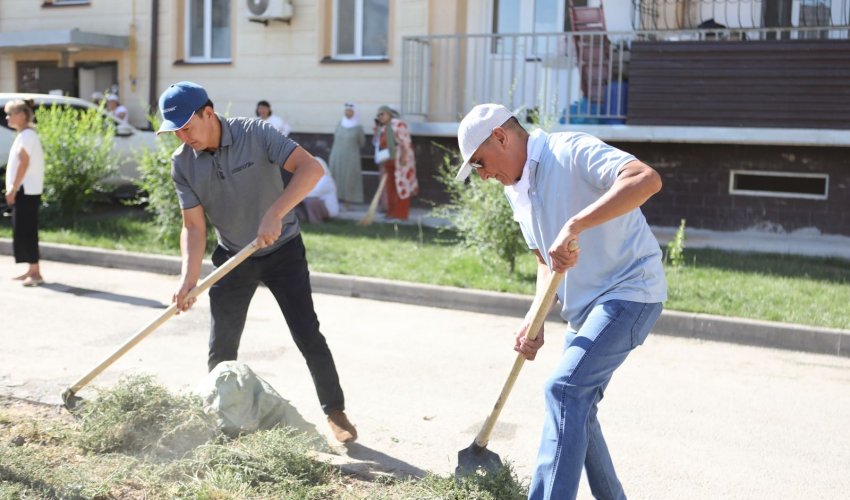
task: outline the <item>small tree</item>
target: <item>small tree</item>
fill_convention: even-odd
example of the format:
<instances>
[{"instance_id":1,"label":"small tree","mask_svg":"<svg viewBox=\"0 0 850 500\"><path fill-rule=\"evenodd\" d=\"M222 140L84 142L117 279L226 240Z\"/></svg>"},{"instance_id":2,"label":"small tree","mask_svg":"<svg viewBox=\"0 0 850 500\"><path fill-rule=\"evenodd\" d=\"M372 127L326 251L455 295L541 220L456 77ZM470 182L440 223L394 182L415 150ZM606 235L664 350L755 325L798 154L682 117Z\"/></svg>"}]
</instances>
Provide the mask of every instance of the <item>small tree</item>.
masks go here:
<instances>
[{"instance_id":1,"label":"small tree","mask_svg":"<svg viewBox=\"0 0 850 500\"><path fill-rule=\"evenodd\" d=\"M146 211L152 215L159 228L158 236L160 240L169 243L175 243L179 240L179 236L182 225L182 216L176 191L171 176L171 157L176 148L180 145L180 140L173 134L160 134L156 140L156 146L155 150L143 149L137 153L138 167L141 179L135 183L143 193L137 202L144 205ZM161 119L154 115L150 115L149 120L155 130L159 127Z\"/></svg>"},{"instance_id":2,"label":"small tree","mask_svg":"<svg viewBox=\"0 0 850 500\"><path fill-rule=\"evenodd\" d=\"M515 272L517 255L528 250L517 223L513 219L513 212L504 194L502 184L483 181L474 174L467 185L455 180L457 166L463 162L457 153L437 145L446 151L442 164L438 167L437 180L443 184L450 198L450 202L434 209L435 215L449 219L466 246L476 249L481 256L486 258L494 253L508 264L511 273Z\"/></svg>"},{"instance_id":3,"label":"small tree","mask_svg":"<svg viewBox=\"0 0 850 500\"><path fill-rule=\"evenodd\" d=\"M44 150L45 160L45 174L43 199L46 204L70 216L75 228L78 213L91 208L96 192L104 190L103 180L114 172L117 156L113 149L115 130L113 123L97 108L81 110L65 106L41 106L36 112L37 130Z\"/></svg>"},{"instance_id":4,"label":"small tree","mask_svg":"<svg viewBox=\"0 0 850 500\"><path fill-rule=\"evenodd\" d=\"M513 212L505 196L503 187L500 183L483 181L476 175L471 175L468 184L457 182L455 178L457 167L463 162L457 151L435 144L445 151L442 164L438 169L437 179L444 187L450 199L449 203L436 208L434 213L451 221L465 245L477 249L482 256L486 257L488 252L495 253L499 258L508 263L511 274L515 271L517 255L529 251L518 225L513 218ZM556 121L548 114L540 114L539 109L527 110L521 108L514 111L514 115L518 117L525 116L531 127L539 127L549 131Z\"/></svg>"}]
</instances>

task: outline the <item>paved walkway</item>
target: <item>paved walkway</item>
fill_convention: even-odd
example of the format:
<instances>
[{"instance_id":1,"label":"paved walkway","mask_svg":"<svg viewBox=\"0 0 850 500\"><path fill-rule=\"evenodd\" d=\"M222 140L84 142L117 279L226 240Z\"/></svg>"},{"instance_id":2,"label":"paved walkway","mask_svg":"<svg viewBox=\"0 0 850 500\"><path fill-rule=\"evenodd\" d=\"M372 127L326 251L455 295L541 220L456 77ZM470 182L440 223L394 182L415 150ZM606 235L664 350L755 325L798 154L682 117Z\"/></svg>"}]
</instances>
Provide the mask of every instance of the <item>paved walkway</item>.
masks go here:
<instances>
[{"instance_id":1,"label":"paved walkway","mask_svg":"<svg viewBox=\"0 0 850 500\"><path fill-rule=\"evenodd\" d=\"M726 250L777 253L812 256L837 257L850 260L850 237L837 235L823 235L813 229L805 229L789 233L766 230L749 230L729 232L695 229L686 227L686 247L695 248L714 248ZM425 226L435 227L450 226L450 221L441 218L433 217L429 209L413 207L408 221L389 221L390 223L411 224L421 224ZM347 210L343 210L337 218L351 220L360 220L366 213L366 205L353 205ZM675 235L677 227L652 227L653 232L661 244L665 245ZM387 223L386 219L379 213L375 218L375 223Z\"/></svg>"},{"instance_id":2,"label":"paved walkway","mask_svg":"<svg viewBox=\"0 0 850 500\"><path fill-rule=\"evenodd\" d=\"M752 347L653 334L617 372L600 405L600 419L625 489L632 498L713 500L719 498L840 499L850 491L850 433L846 432L850 405L850 358ZM357 444L347 447L335 446L335 461L360 471L420 475L427 471L450 475L457 464L457 451L468 448L494 403L516 357L512 349L516 317L317 293L314 297L323 332L332 348L346 396L347 409L361 436ZM17 267L6 257L0 259L0 298L4 335L0 335L0 394L58 404L60 393L162 312L177 282L174 275L47 261L48 285L28 290L8 278ZM95 397L94 387L110 387L123 375L146 372L173 390L191 388L205 376L209 313L207 297L201 298L192 311L171 319L79 392L86 400ZM269 291L260 288L251 304L239 356L264 378L325 436L330 438L308 372ZM535 361L525 364L491 437L488 448L514 463L520 478L528 479L533 464L543 419L543 384L558 360L565 327L557 321L546 324L546 344ZM584 482L578 498L591 498Z\"/></svg>"},{"instance_id":3,"label":"paved walkway","mask_svg":"<svg viewBox=\"0 0 850 500\"><path fill-rule=\"evenodd\" d=\"M665 310L656 327L656 333L818 353L850 356L850 330L843 330ZM313 289L317 292L502 315L521 317L527 312L532 297L527 296L340 275L312 273ZM838 236L820 236L805 232L784 235L753 231L730 233L700 230L686 230L686 245L692 247L711 247L730 250L755 251L838 257L850 260L850 238ZM180 263L178 258L129 252L121 252L54 244L41 244L42 259L179 275ZM449 225L448 221L431 216L428 210L413 207L409 221L388 221L379 213L374 223L421 224L434 227ZM342 219L359 220L366 214L366 205L355 205L339 214ZM661 244L665 244L675 233L675 228L652 228ZM11 254L11 240L0 238L0 254ZM550 320L559 320L553 311Z\"/></svg>"}]
</instances>

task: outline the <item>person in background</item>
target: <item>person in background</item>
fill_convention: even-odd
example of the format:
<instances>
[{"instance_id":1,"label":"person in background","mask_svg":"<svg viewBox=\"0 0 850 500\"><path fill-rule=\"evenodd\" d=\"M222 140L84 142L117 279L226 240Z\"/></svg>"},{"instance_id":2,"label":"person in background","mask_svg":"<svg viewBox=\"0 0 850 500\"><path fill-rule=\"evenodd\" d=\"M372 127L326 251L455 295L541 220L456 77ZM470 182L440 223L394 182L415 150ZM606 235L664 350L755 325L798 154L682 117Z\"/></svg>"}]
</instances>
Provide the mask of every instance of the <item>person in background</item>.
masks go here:
<instances>
[{"instance_id":1,"label":"person in background","mask_svg":"<svg viewBox=\"0 0 850 500\"><path fill-rule=\"evenodd\" d=\"M365 143L365 137L364 130L357 115L355 105L347 102L344 106L344 115L336 126L333 143L329 158L330 172L335 180L339 198L348 208L348 203L363 203L364 199L363 192L361 157L361 150Z\"/></svg>"},{"instance_id":2,"label":"person in background","mask_svg":"<svg viewBox=\"0 0 850 500\"><path fill-rule=\"evenodd\" d=\"M336 184L327 164L322 158L316 157L316 159L322 166L324 173L322 177L298 207L297 215L301 221L305 220L309 223L321 223L329 218L336 217L339 213L338 194Z\"/></svg>"},{"instance_id":3,"label":"person in background","mask_svg":"<svg viewBox=\"0 0 850 500\"><path fill-rule=\"evenodd\" d=\"M505 106L490 103L474 107L461 122L458 129L458 143L464 161L456 178L463 182L473 169L481 179L500 182L525 239L538 261L536 302L540 300L552 272L569 273L559 281L558 296L562 304L561 317L569 323L561 356L544 389L546 415L538 456L528 493L531 500L575 500L583 467L594 498L626 499L597 418L597 407L614 373L634 349L643 344L660 315L668 294L659 245L639 208L663 187L657 171L628 153L615 148L588 134L569 132L548 134L539 128L528 133ZM532 361L545 341L542 326L536 338L528 339L531 318L527 316L517 335L514 349Z\"/></svg>"},{"instance_id":4,"label":"person in background","mask_svg":"<svg viewBox=\"0 0 850 500\"><path fill-rule=\"evenodd\" d=\"M269 102L265 100L262 100L257 103L255 112L257 117L270 124L282 134L287 137L288 137L291 131L289 124L284 121L281 117L272 113L272 110Z\"/></svg>"},{"instance_id":5,"label":"person in background","mask_svg":"<svg viewBox=\"0 0 850 500\"><path fill-rule=\"evenodd\" d=\"M91 101L95 106L99 106L104 103L103 102L104 98L104 94L100 91L96 91L92 93L91 97Z\"/></svg>"},{"instance_id":6,"label":"person in background","mask_svg":"<svg viewBox=\"0 0 850 500\"><path fill-rule=\"evenodd\" d=\"M411 198L418 193L418 185L414 155L410 134L406 123L399 118L399 113L388 106L381 106L378 111L374 132L379 149L376 161L380 166L383 175L387 175L386 190L387 202L386 217L392 219L407 220L409 216Z\"/></svg>"},{"instance_id":7,"label":"person in background","mask_svg":"<svg viewBox=\"0 0 850 500\"><path fill-rule=\"evenodd\" d=\"M128 111L126 107L121 104L117 95L111 92L106 98L106 106L107 112L120 122L128 122Z\"/></svg>"},{"instance_id":8,"label":"person in background","mask_svg":"<svg viewBox=\"0 0 850 500\"><path fill-rule=\"evenodd\" d=\"M216 113L205 89L198 84L185 81L170 85L158 99L163 121L157 133L173 133L182 143L173 154L171 171L183 217L180 241L182 261L181 278L172 299L180 312L186 311L197 301L187 296L199 281L207 240L207 220L216 228L217 245L211 257L214 266L220 266L247 246L256 243L258 249L209 289L211 324L207 367L211 371L221 361L236 360L251 300L260 284L264 284L276 299L294 342L306 361L319 401L334 435L342 443L357 439L357 432L346 416L344 396L333 357L323 334L314 308L308 263L299 224L293 210L309 193L324 173L322 166L306 150L264 121L251 118L226 118Z\"/></svg>"},{"instance_id":9,"label":"person in background","mask_svg":"<svg viewBox=\"0 0 850 500\"><path fill-rule=\"evenodd\" d=\"M13 252L16 263L28 263L28 271L13 279L22 281L23 286L29 287L41 285L44 281L40 272L38 238L38 217L43 187L45 166L43 149L39 138L33 127L33 110L31 105L22 100L16 99L6 103L4 109L8 125L18 132L9 151L6 174L6 188L5 201L12 208Z\"/></svg>"}]
</instances>

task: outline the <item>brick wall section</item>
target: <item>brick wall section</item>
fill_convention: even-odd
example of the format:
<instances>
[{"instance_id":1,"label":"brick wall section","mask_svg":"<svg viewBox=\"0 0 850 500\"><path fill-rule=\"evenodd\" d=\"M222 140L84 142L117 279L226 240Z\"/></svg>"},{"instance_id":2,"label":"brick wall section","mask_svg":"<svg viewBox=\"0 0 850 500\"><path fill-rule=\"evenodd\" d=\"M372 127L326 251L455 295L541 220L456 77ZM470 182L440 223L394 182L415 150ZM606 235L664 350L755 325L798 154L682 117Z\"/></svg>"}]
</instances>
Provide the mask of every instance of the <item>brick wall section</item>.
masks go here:
<instances>
[{"instance_id":1,"label":"brick wall section","mask_svg":"<svg viewBox=\"0 0 850 500\"><path fill-rule=\"evenodd\" d=\"M651 225L677 227L681 218L686 218L688 227L729 231L755 227L788 230L813 227L826 234L850 235L850 157L845 148L831 147L763 146L739 145L641 143L611 143L635 155L656 169L662 176L664 189L643 206L643 211ZM828 200L811 200L787 198L729 195L729 172L734 169L761 171L829 174ZM448 201L444 189L433 177L445 153L437 144L456 150L456 139L443 137L414 137L421 196L414 198L414 205L424 207ZM328 158L332 137L327 134L293 134L293 138L314 154ZM364 177L364 190L369 200L376 187L377 177ZM371 149L364 148L364 170L375 170L371 162Z\"/></svg>"},{"instance_id":2,"label":"brick wall section","mask_svg":"<svg viewBox=\"0 0 850 500\"><path fill-rule=\"evenodd\" d=\"M740 230L754 227L777 228L787 231L811 227L819 229L822 233L850 235L850 212L847 208L850 201L850 159L843 148L816 147L794 147L729 145L621 143L616 146L632 153L655 168L662 176L665 188L644 206L643 210L651 224L663 226L676 226L681 218L685 218L689 227L718 230ZM729 172L734 169L763 171L829 174L828 200L820 200L734 195L729 194Z\"/></svg>"}]
</instances>

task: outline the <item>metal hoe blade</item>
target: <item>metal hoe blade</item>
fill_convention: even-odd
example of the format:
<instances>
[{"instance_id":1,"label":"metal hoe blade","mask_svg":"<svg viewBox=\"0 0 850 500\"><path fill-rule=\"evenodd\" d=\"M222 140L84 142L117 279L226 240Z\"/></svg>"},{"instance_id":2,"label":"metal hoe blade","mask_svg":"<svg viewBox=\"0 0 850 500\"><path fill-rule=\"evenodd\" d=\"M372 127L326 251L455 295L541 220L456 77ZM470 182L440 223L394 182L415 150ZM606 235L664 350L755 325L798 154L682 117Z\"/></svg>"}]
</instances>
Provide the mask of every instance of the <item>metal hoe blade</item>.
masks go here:
<instances>
[{"instance_id":1,"label":"metal hoe blade","mask_svg":"<svg viewBox=\"0 0 850 500\"><path fill-rule=\"evenodd\" d=\"M72 389L68 388L61 395L62 400L65 407L69 410L73 410L77 408L79 404L82 400L82 398L78 397Z\"/></svg>"},{"instance_id":2,"label":"metal hoe blade","mask_svg":"<svg viewBox=\"0 0 850 500\"><path fill-rule=\"evenodd\" d=\"M458 452L458 465L455 472L455 476L462 476L475 473L481 469L488 472L492 472L504 467L499 455L489 450L485 447L477 445L474 441L469 447Z\"/></svg>"}]
</instances>

